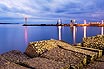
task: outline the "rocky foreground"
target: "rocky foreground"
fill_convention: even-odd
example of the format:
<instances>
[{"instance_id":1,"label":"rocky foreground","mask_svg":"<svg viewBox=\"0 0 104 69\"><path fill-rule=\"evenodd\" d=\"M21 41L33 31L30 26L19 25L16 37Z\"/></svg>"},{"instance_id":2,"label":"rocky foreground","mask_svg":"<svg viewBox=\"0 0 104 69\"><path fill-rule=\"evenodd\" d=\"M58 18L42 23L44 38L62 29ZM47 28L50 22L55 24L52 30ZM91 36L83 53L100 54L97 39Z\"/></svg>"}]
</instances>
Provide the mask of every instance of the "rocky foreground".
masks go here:
<instances>
[{"instance_id":1,"label":"rocky foreground","mask_svg":"<svg viewBox=\"0 0 104 69\"><path fill-rule=\"evenodd\" d=\"M99 35L91 37L83 38L83 42L77 45L78 46L73 46L65 42L57 40L52 39L50 40L45 40L34 42L30 42L27 48L24 53L20 52L21 51L14 50L4 53L0 55L0 69L104 69L104 59L103 52L104 48L103 44L104 40L104 35Z\"/></svg>"}]
</instances>

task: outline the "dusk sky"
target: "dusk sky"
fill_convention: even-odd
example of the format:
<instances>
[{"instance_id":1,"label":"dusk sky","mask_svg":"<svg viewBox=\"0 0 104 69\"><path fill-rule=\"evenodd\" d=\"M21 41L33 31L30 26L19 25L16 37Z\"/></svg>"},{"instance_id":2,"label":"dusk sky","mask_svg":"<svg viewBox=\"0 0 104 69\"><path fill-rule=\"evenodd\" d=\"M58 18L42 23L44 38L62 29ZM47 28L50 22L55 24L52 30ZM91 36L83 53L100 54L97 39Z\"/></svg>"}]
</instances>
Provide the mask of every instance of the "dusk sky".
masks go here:
<instances>
[{"instance_id":1,"label":"dusk sky","mask_svg":"<svg viewBox=\"0 0 104 69\"><path fill-rule=\"evenodd\" d=\"M55 22L57 19L61 18L62 20L67 22L71 20L69 19L73 19L80 20L78 21L85 19L94 21L92 20L99 20L99 21L103 19L104 19L104 0L1 0L0 3L0 22L10 22L8 21L13 22L11 21L15 22L17 21L13 21L14 18L24 18L25 16L31 19L32 18L33 18L33 22ZM20 21L17 19L18 23ZM11 19L12 17L13 19ZM21 20L20 22L22 22Z\"/></svg>"}]
</instances>

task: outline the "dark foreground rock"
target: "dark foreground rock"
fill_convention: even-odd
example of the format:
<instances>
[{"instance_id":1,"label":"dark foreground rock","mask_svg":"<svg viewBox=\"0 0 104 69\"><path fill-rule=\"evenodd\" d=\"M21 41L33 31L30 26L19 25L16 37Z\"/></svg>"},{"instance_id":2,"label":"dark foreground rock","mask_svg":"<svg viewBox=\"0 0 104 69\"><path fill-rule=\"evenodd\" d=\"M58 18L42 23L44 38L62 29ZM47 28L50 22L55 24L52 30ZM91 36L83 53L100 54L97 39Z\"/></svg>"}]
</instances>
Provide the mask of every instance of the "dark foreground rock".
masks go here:
<instances>
[{"instance_id":1,"label":"dark foreground rock","mask_svg":"<svg viewBox=\"0 0 104 69\"><path fill-rule=\"evenodd\" d=\"M83 68L86 69L104 69L104 56L101 57L103 58L100 58L89 64L85 67Z\"/></svg>"},{"instance_id":2,"label":"dark foreground rock","mask_svg":"<svg viewBox=\"0 0 104 69\"><path fill-rule=\"evenodd\" d=\"M103 50L102 50L91 48L79 46L75 46L76 48L80 48L81 49L90 51L98 53L98 58L102 57L103 53Z\"/></svg>"},{"instance_id":3,"label":"dark foreground rock","mask_svg":"<svg viewBox=\"0 0 104 69\"><path fill-rule=\"evenodd\" d=\"M33 68L34 69L70 69L68 65L67 65L62 62L57 62L53 60L51 60L44 58L36 57L38 58L27 59L29 60L24 61L24 64Z\"/></svg>"},{"instance_id":4,"label":"dark foreground rock","mask_svg":"<svg viewBox=\"0 0 104 69\"><path fill-rule=\"evenodd\" d=\"M19 65L12 62L10 62L2 57L1 55L0 57L0 69L29 69L31 68L27 68Z\"/></svg>"},{"instance_id":5,"label":"dark foreground rock","mask_svg":"<svg viewBox=\"0 0 104 69\"><path fill-rule=\"evenodd\" d=\"M41 57L47 58L50 59L57 61L63 62L65 64L70 66L71 64L71 67L76 68L82 68L83 67L83 63L86 56L82 54L70 51L57 47L55 48L53 48L53 49L42 54Z\"/></svg>"},{"instance_id":6,"label":"dark foreground rock","mask_svg":"<svg viewBox=\"0 0 104 69\"><path fill-rule=\"evenodd\" d=\"M1 54L2 58L3 57L7 60L11 62L18 63L19 64L28 59L29 59L29 57L21 52L17 50L14 50Z\"/></svg>"},{"instance_id":7,"label":"dark foreground rock","mask_svg":"<svg viewBox=\"0 0 104 69\"><path fill-rule=\"evenodd\" d=\"M53 40L46 40L34 42L30 42L25 52L25 53L31 57L39 57L46 58L52 60L54 60L58 62L62 62L66 64L67 65L71 66L73 68L81 68L88 63L93 61L99 56L98 52L96 52L92 51L79 48L73 46L65 42L57 40L51 39Z\"/></svg>"}]
</instances>

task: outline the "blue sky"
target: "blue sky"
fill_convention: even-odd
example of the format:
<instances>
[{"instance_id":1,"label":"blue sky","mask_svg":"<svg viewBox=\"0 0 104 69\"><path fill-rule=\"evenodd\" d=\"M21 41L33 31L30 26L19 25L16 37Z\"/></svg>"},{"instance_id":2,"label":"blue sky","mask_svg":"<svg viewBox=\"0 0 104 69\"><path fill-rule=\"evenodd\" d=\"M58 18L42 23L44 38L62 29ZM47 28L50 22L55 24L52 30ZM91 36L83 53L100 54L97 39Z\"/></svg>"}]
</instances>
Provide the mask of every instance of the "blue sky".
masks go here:
<instances>
[{"instance_id":1,"label":"blue sky","mask_svg":"<svg viewBox=\"0 0 104 69\"><path fill-rule=\"evenodd\" d=\"M71 19L75 19L80 21L84 19L86 19L90 21L90 20L92 21L96 20L100 21L100 20L104 19L104 0L1 0L0 3L0 22L16 22L17 19L17 22L23 22L23 18L26 17L27 17L31 20L28 21L32 22L30 21L37 22L54 22L58 19L60 18L65 22L67 22L71 20Z\"/></svg>"}]
</instances>

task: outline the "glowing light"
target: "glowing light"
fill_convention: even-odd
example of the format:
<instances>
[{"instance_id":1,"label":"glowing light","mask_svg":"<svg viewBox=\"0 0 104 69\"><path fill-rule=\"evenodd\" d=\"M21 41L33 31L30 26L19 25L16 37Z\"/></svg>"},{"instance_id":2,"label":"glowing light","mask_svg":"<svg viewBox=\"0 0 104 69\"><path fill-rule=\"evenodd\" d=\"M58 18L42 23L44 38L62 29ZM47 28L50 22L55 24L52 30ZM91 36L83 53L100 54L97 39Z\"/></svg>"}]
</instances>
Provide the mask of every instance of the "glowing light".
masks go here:
<instances>
[{"instance_id":1,"label":"glowing light","mask_svg":"<svg viewBox=\"0 0 104 69\"><path fill-rule=\"evenodd\" d=\"M86 26L84 26L84 38L86 38ZM84 20L84 24L86 24L86 20Z\"/></svg>"},{"instance_id":2,"label":"glowing light","mask_svg":"<svg viewBox=\"0 0 104 69\"><path fill-rule=\"evenodd\" d=\"M104 32L103 31L103 27L101 27L101 34L102 36ZM103 25L103 21L102 19L102 23Z\"/></svg>"}]
</instances>

